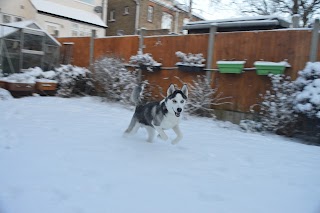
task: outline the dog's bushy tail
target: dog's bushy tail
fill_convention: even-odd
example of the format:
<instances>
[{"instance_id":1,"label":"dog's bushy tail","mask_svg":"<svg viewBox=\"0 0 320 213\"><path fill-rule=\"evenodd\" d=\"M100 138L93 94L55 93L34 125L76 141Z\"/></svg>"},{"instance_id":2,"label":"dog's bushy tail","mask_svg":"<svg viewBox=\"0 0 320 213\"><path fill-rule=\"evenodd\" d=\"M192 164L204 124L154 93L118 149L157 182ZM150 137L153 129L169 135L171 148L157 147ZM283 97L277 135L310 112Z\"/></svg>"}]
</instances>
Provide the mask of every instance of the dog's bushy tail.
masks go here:
<instances>
[{"instance_id":1,"label":"dog's bushy tail","mask_svg":"<svg viewBox=\"0 0 320 213\"><path fill-rule=\"evenodd\" d=\"M140 84L136 86L133 90L130 98L131 100L135 105L136 106L141 105L141 101L142 103L141 99L144 88L144 84Z\"/></svg>"}]
</instances>

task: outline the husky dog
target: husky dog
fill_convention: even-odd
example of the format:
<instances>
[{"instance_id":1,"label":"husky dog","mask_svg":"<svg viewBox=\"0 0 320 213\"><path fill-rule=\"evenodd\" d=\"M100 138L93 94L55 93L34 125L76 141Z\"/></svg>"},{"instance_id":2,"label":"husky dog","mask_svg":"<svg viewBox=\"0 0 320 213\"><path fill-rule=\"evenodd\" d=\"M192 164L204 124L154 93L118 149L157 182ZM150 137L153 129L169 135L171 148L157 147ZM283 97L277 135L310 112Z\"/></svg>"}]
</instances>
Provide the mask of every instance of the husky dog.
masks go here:
<instances>
[{"instance_id":1,"label":"husky dog","mask_svg":"<svg viewBox=\"0 0 320 213\"><path fill-rule=\"evenodd\" d=\"M152 142L155 136L156 132L160 135L157 136L164 140L168 140L168 137L164 131L168 129L173 129L177 136L172 142L172 144L178 143L182 138L182 134L179 127L180 116L183 111L185 105L187 100L188 94L187 84L184 84L181 90L176 90L173 84L171 84L168 89L166 98L159 102L153 102L143 105L140 98L143 88L142 86L137 86L132 93L131 100L135 103L136 107L135 112L127 129L124 134L127 135L136 133L140 127L145 127L148 133L148 137L147 141Z\"/></svg>"}]
</instances>

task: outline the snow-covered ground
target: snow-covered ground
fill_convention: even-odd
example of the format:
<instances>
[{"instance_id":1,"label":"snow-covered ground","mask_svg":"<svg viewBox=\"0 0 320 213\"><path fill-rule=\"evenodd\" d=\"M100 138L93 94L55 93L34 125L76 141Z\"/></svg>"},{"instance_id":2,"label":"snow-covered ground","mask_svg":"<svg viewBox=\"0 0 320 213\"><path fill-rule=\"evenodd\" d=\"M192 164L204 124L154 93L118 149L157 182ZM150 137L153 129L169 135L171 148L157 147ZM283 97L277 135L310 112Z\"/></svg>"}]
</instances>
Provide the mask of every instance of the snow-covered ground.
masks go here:
<instances>
[{"instance_id":1,"label":"snow-covered ground","mask_svg":"<svg viewBox=\"0 0 320 213\"><path fill-rule=\"evenodd\" d=\"M126 128L133 112L116 104L103 103L93 98L78 98L66 99L54 97L30 97L18 99L0 100L0 213L151 213L196 213L320 213L320 147L304 145L279 136L256 133L246 133L230 124L203 118L189 117L182 121L181 128L184 134L184 139L176 145L156 139L154 143L147 143L145 131L141 130L132 138L123 138L122 133ZM169 130L171 139L174 134Z\"/></svg>"}]
</instances>

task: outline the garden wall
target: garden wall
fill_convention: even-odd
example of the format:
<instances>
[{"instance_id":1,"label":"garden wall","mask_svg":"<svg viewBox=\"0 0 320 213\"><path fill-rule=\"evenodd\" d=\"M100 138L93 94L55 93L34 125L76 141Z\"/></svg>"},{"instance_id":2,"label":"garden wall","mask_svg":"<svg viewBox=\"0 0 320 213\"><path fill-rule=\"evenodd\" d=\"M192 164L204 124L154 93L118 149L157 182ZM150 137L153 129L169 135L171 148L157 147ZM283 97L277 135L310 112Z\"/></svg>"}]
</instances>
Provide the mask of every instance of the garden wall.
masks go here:
<instances>
[{"instance_id":1,"label":"garden wall","mask_svg":"<svg viewBox=\"0 0 320 213\"><path fill-rule=\"evenodd\" d=\"M295 79L299 70L302 70L309 59L311 36L311 29L290 29L286 30L259 31L241 32L236 32L216 33L215 40L212 68L217 68L216 61L221 60L246 60L245 68L252 68L254 62L260 60L277 62L287 60L291 67L286 69L285 74L290 76ZM224 96L231 96L233 104L220 106L219 109L240 112L248 112L251 106L255 104L259 101L259 94L263 93L271 86L267 76L258 76L254 70L246 71L241 74L222 74L216 71L212 71L212 86L217 86ZM154 36L144 37L144 52L152 54L155 60L163 64L164 68L174 67L178 59L175 55L175 51L181 51L187 53L202 53L207 58L208 42L209 34L197 34L195 35L184 35ZM111 55L118 56L128 61L131 55L136 55L139 45L139 36L125 36L123 37L116 37L98 38L94 40L94 58L97 59L102 56L107 55ZM205 72L183 72L176 69L164 69L158 72L143 72L144 78L153 84L158 85L166 89L170 83L175 83L181 85L176 76L185 82L191 82L198 74L205 74ZM59 42L74 42L73 65L89 67L90 38L59 38ZM320 58L320 54L318 51L318 61Z\"/></svg>"}]
</instances>

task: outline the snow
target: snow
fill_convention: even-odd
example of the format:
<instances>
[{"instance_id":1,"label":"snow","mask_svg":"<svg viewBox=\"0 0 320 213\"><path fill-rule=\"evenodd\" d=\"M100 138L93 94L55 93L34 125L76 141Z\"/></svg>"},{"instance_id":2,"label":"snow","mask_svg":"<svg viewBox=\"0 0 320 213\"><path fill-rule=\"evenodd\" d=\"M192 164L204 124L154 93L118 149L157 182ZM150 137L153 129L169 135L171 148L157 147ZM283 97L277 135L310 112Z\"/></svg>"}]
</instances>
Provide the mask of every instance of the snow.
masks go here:
<instances>
[{"instance_id":1,"label":"snow","mask_svg":"<svg viewBox=\"0 0 320 213\"><path fill-rule=\"evenodd\" d=\"M38 67L34 67L36 68L30 68L27 70L21 73L16 73L12 74L7 77L4 77L0 78L0 80L13 83L29 83L33 84L37 82L50 82L57 83L57 81L53 80L49 80L55 78L56 75L54 71L44 71L40 68Z\"/></svg>"},{"instance_id":2,"label":"snow","mask_svg":"<svg viewBox=\"0 0 320 213\"><path fill-rule=\"evenodd\" d=\"M9 91L6 90L2 88L0 88L0 101L5 100L13 99L13 98Z\"/></svg>"},{"instance_id":3,"label":"snow","mask_svg":"<svg viewBox=\"0 0 320 213\"><path fill-rule=\"evenodd\" d=\"M245 61L217 61L217 64L244 64L247 62Z\"/></svg>"},{"instance_id":4,"label":"snow","mask_svg":"<svg viewBox=\"0 0 320 213\"><path fill-rule=\"evenodd\" d=\"M290 67L291 65L286 61L277 62L263 61L256 61L255 60L254 65L271 66L281 66Z\"/></svg>"},{"instance_id":5,"label":"snow","mask_svg":"<svg viewBox=\"0 0 320 213\"><path fill-rule=\"evenodd\" d=\"M319 118L320 108L320 78L319 80L320 74L320 62L308 62L303 70L298 73L299 75L295 82L296 86L301 88L301 91L298 91L295 95L295 109L300 112L308 114L312 116L314 115Z\"/></svg>"},{"instance_id":6,"label":"snow","mask_svg":"<svg viewBox=\"0 0 320 213\"><path fill-rule=\"evenodd\" d=\"M188 116L180 125L185 138L176 146L158 139L153 144L145 142L147 132L140 130L131 138L123 138L122 133L126 128L133 112L119 105L102 102L98 99L89 97L68 99L55 97L29 97L0 101L0 166L1 170L0 183L0 213L55 213L59 212L76 213L103 213L107 212L118 213L130 212L134 213L193 212L210 213L214 212L225 213L281 213L285 212L296 213L315 213L320 211L320 148L296 143L289 139L273 135L242 132L239 127L229 123ZM174 138L174 132L168 131L169 138Z\"/></svg>"},{"instance_id":7,"label":"snow","mask_svg":"<svg viewBox=\"0 0 320 213\"><path fill-rule=\"evenodd\" d=\"M206 61L204 58L202 53L192 54L194 53L189 53L187 54L183 52L179 51L178 50L175 54L180 60L180 62L178 62L174 65L181 66L192 66L199 67L203 67L206 65L202 64L202 63Z\"/></svg>"},{"instance_id":8,"label":"snow","mask_svg":"<svg viewBox=\"0 0 320 213\"><path fill-rule=\"evenodd\" d=\"M87 23L96 25L102 27L106 27L106 25L103 21L99 16L92 13L81 10L52 2L43 0L31 0L32 3L37 10L51 14L69 18Z\"/></svg>"}]
</instances>

